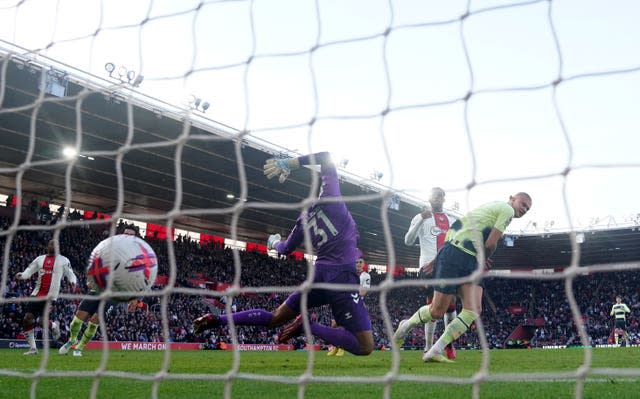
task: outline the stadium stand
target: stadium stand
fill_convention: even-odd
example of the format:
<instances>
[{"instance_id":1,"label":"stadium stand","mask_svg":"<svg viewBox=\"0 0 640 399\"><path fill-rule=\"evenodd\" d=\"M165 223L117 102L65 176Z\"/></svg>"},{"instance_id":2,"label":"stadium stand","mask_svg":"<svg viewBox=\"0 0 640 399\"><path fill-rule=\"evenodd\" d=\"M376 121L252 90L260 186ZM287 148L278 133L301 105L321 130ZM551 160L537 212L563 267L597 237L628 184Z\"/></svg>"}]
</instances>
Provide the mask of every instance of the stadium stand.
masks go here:
<instances>
[{"instance_id":1,"label":"stadium stand","mask_svg":"<svg viewBox=\"0 0 640 399\"><path fill-rule=\"evenodd\" d=\"M483 320L490 348L579 344L562 280L509 280L488 277ZM615 294L623 295L632 308L629 330L632 344L640 344L638 332L638 309L640 301L640 271L587 274L574 279L574 291L584 317L592 344L606 344L613 326L609 311ZM203 245L187 237L179 237L174 243L177 266L177 286L207 289L225 289L234 277L232 250L217 242L209 242ZM116 341L162 342L159 297L143 297L133 313L128 313L123 305L107 315L108 339ZM295 286L305 279L307 265L305 260L284 257L274 258L262 252L240 251L242 267L241 285L246 287L272 285ZM224 311L224 297L205 297L174 294L169 302L170 341L177 342L204 342L206 348L217 349L227 336L225 330L198 338L192 334L191 320L204 312L213 309ZM108 234L108 224L66 228L60 235L60 252L69 258L80 280L80 286L85 286L84 267L92 248ZM21 230L14 236L10 253L9 276L24 269L30 261L42 252L52 232ZM591 238L591 260L606 258L612 262L638 260L634 251L608 251L609 244L625 245L620 237L624 235L630 243L640 238L640 231L628 229L596 232ZM394 326L424 302L426 288L418 287L393 288L388 297L388 305ZM0 314L0 338L21 338L22 304L10 303L5 305ZM257 307L274 308L282 301L283 292L266 294L246 293L233 299L237 310ZM390 345L383 326L378 293L373 291L367 297L377 348L385 348ZM239 343L273 344L278 331L243 327L238 330ZM159 257L159 278L156 283L165 284L168 267L166 240L147 238ZM59 214L52 214L47 207L39 206L24 214L23 225L55 222ZM67 327L73 316L78 301L58 300L51 315ZM3 294L8 297L24 296L31 292L31 283L11 280ZM422 330L416 329L407 336L405 348L421 349L423 341ZM480 348L477 334L467 334L459 340L459 348ZM10 226L12 213L10 207L0 207L0 229L5 230ZM548 237L524 236L517 240L518 245L531 248ZM567 241L552 239L544 244L553 252L559 253ZM372 270L372 286L377 285L385 278L384 274ZM321 322L327 322L331 315L328 309L322 308L317 315ZM394 277L399 280L417 278L415 274L405 273ZM529 263L520 266L535 269L539 261L531 257ZM527 334L520 336L512 334L527 326ZM119 222L118 231L134 226ZM305 344L302 336L295 345L300 348ZM1 237L0 249L4 250L6 237ZM502 254L501 262L513 262ZM70 218L78 218L79 214L70 213ZM506 250L503 254L517 253Z\"/></svg>"}]
</instances>

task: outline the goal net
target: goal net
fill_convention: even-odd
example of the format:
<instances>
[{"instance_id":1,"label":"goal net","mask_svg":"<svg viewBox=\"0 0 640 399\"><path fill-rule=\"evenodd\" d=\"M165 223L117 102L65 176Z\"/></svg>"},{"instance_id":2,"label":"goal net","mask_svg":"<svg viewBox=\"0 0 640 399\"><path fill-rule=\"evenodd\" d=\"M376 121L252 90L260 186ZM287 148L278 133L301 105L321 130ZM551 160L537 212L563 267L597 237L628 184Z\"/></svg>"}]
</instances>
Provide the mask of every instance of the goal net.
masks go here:
<instances>
[{"instance_id":1,"label":"goal net","mask_svg":"<svg viewBox=\"0 0 640 399\"><path fill-rule=\"evenodd\" d=\"M608 380L638 381L639 367L595 356L596 346L640 345L637 322L639 269L637 191L640 116L635 108L640 72L636 2L520 1L259 1L106 2L29 0L0 2L0 241L2 251L0 347L26 348L21 323L28 304L42 303L30 296L35 282L14 279L55 239L60 253L69 258L82 290L72 293L66 281L56 302L49 298L39 324L60 323L63 338L56 342L49 328L37 328L38 359L27 366L0 360L0 380L20 388L26 380L31 398L52 395L48 381L70 386L77 377L91 380L89 397L105 397L104 390L151 386L141 395L168 396L181 384L204 383L225 397L243 396L247 386L264 382L294 387L298 397L315 397L315 388L335 384L347 393L391 397L435 384L447 392L478 397L523 383L535 390L548 383L571 384L571 395L582 398L588 385L600 390ZM268 158L290 157L329 151L338 168L343 198L358 225L362 249L373 280L365 300L373 323L377 365L363 357L337 367L323 361L325 342L311 336L307 321L304 336L285 346L274 343L279 329L231 326L195 335L191 321L208 312L219 314L255 308L275 310L292 291L303 291L302 313L330 325L330 308L307 309L306 295L312 288L314 254L308 240L290 256L279 256L265 246L269 234L287 235L299 214L315 201L321 183L314 168L297 171L282 184L265 178L261 167ZM418 272L419 248L403 241L412 218L423 210L433 186L446 190L445 212L457 217L486 202L508 200L510 195L524 190L534 199L531 213L512 222L493 259L493 270L471 276L486 283L482 315L456 345L473 353L441 368L420 362L425 335L417 327L401 349L390 342L398 323L422 306L428 291L441 282ZM87 347L96 363L73 363L58 355L80 300L96 298L86 290L86 267L91 250L101 239L132 229L155 248L159 266L155 287L127 305L110 302L111 288L100 295L98 333ZM523 352L518 359L532 367L494 366L497 347L561 348L579 346L581 356L537 369L534 358ZM272 351L305 349L303 363L292 373L285 357L267 357L271 367L253 364L250 350ZM625 331L615 329L610 311L617 294L632 308ZM140 353L144 368L116 363L120 352L133 350L158 351L156 359ZM180 357L191 350L219 366L196 368L199 357ZM356 289L338 285L320 288L331 290ZM228 351L200 353L207 348ZM193 389L193 397L208 393Z\"/></svg>"}]
</instances>

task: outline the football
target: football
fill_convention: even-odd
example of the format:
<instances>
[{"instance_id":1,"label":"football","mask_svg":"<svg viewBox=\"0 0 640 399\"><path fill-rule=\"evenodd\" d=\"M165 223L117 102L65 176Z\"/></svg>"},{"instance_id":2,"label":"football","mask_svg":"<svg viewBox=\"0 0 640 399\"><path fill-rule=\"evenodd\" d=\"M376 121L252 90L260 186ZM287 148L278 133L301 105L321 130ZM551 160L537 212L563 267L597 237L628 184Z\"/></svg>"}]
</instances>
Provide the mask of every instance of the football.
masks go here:
<instances>
[{"instance_id":1,"label":"football","mask_svg":"<svg viewBox=\"0 0 640 399\"><path fill-rule=\"evenodd\" d=\"M87 269L87 282L89 287L98 291L103 291L110 285L113 292L141 292L149 290L155 282L157 274L157 258L155 253L148 243L136 236L121 234L102 240L92 251ZM114 298L125 301L130 297Z\"/></svg>"}]
</instances>

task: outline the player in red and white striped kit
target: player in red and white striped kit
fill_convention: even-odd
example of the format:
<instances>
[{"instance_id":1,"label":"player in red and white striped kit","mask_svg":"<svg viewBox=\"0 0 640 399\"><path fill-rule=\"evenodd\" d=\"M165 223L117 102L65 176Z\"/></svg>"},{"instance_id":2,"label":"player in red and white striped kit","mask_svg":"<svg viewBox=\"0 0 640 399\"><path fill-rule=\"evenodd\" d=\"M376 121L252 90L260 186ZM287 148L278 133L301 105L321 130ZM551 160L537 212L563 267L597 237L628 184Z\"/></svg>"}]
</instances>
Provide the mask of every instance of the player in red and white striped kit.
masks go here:
<instances>
[{"instance_id":1,"label":"player in red and white striped kit","mask_svg":"<svg viewBox=\"0 0 640 399\"><path fill-rule=\"evenodd\" d=\"M409 246L413 245L418 238L420 247L420 253L419 266L421 270L427 274L430 274L433 268L433 262L438 252L444 245L445 241L445 237L449 228L457 219L443 212L443 206L445 198L445 192L442 188L434 187L429 198L430 208L415 216L412 220L408 231L405 236L405 244ZM429 350L433 344L434 334L437 322L437 319L424 324L425 336L425 352ZM455 302L452 302L444 316L444 320L445 326L457 317ZM456 356L453 346L448 345L445 349L448 358L454 360ZM432 298L427 298L427 304L430 304Z\"/></svg>"},{"instance_id":2,"label":"player in red and white striped kit","mask_svg":"<svg viewBox=\"0 0 640 399\"><path fill-rule=\"evenodd\" d=\"M71 284L73 292L75 291L77 279L71 267L69 259L57 253L55 240L49 240L47 247L47 254L39 256L22 272L16 273L15 279L20 280L28 280L33 275L37 273L37 278L36 285L31 294L32 297L42 298L42 300L36 301L31 301L26 304L23 322L23 329L26 335L30 348L24 355L34 355L38 353L35 340L34 328L38 317L42 317L47 303L46 299L55 300L59 294L62 276L65 276ZM59 339L59 325L54 320L51 324L52 333L55 339Z\"/></svg>"}]
</instances>

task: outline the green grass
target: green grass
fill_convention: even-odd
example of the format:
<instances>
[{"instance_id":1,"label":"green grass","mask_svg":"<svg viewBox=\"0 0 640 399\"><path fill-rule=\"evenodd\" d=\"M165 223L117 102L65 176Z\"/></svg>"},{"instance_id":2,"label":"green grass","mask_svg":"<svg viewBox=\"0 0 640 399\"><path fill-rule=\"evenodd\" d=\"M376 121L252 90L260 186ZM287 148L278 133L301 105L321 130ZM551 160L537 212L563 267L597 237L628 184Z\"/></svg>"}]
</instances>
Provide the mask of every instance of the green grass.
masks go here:
<instances>
[{"instance_id":1,"label":"green grass","mask_svg":"<svg viewBox=\"0 0 640 399\"><path fill-rule=\"evenodd\" d=\"M358 357L347 354L343 358L327 357L325 352L318 352L313 365L313 375L320 377L378 377L379 382L347 383L310 382L305 387L305 398L369 398L384 397L384 376L391 370L391 352L375 352L367 357ZM582 349L563 349L559 350L495 350L490 352L489 375L516 373L524 375L541 372L550 373L573 372L582 364L584 353ZM483 382L480 386L480 398L574 398L576 383L570 379L547 378L542 381ZM33 357L22 356L23 350L5 349L0 351L0 398L29 398L34 373L39 368L44 354ZM240 377L259 377L267 375L278 375L296 378L305 373L308 353L304 352L241 352ZM419 378L441 376L469 379L480 369L481 351L458 351L458 359L455 364L425 364L420 359L420 351L402 352L399 373L405 377ZM232 353L223 351L172 352L168 376L224 376L232 367ZM432 382L394 381L390 387L391 398L470 398L472 393L472 384L450 384ZM585 383L583 398L635 398L640 396L640 377L613 377L591 374ZM145 377L152 377L162 368L163 352L141 352L115 351L110 353L107 368L108 372L132 372ZM202 379L185 380L163 380L158 387L158 398L223 398L225 386L224 381L206 381ZM233 398L281 399L297 397L298 385L291 383L258 381L245 378L235 378L230 385ZM89 396L94 378L90 377L40 377L35 386L37 398L85 398ZM153 381L145 381L115 376L103 376L99 379L98 398L148 398L152 396ZM608 368L640 370L640 348L593 349L593 368ZM60 356L52 350L45 366L47 372L94 371L100 366L101 351L85 351L85 357ZM26 378L22 376L7 376L9 372L27 373Z\"/></svg>"}]
</instances>

